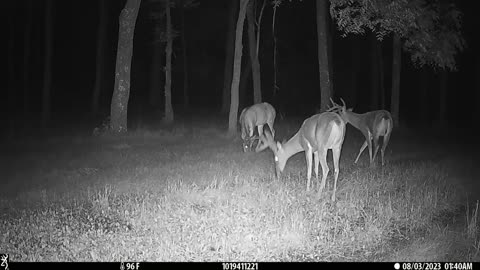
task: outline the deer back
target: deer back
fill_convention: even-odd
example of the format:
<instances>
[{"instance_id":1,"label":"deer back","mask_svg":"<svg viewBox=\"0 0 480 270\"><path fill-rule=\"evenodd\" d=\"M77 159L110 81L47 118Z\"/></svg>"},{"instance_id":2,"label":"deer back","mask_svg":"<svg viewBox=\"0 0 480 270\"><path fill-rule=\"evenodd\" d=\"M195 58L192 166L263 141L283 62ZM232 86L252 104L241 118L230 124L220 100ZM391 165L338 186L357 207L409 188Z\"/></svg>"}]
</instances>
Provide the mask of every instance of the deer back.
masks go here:
<instances>
[{"instance_id":1,"label":"deer back","mask_svg":"<svg viewBox=\"0 0 480 270\"><path fill-rule=\"evenodd\" d=\"M343 141L345 133L345 122L338 114L331 112L326 112L319 114L317 114L305 120L301 129L301 138L300 142L305 150L310 146L315 151L321 148L324 149L330 149Z\"/></svg>"},{"instance_id":2,"label":"deer back","mask_svg":"<svg viewBox=\"0 0 480 270\"><path fill-rule=\"evenodd\" d=\"M255 104L243 110L241 116L242 135L248 133L256 126L265 124L269 123L273 124L276 116L276 112L272 105L265 102L263 103Z\"/></svg>"},{"instance_id":3,"label":"deer back","mask_svg":"<svg viewBox=\"0 0 480 270\"><path fill-rule=\"evenodd\" d=\"M275 109L269 104L265 102L263 103L255 104L248 109L245 115L246 121L247 122L251 123L251 125L255 126L268 123L273 123L274 120L276 115Z\"/></svg>"}]
</instances>

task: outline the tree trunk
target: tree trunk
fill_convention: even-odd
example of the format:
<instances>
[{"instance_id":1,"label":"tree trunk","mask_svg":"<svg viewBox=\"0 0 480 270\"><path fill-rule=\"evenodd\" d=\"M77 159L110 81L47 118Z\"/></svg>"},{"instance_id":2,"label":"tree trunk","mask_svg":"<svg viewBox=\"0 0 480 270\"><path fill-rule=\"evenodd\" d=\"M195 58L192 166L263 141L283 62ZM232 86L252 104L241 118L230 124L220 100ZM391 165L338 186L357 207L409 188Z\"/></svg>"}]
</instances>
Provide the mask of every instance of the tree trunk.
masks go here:
<instances>
[{"instance_id":1,"label":"tree trunk","mask_svg":"<svg viewBox=\"0 0 480 270\"><path fill-rule=\"evenodd\" d=\"M92 99L92 115L97 115L99 110L99 104L100 96L104 74L104 67L105 59L104 59L106 39L107 35L107 25L108 17L107 1L103 0L98 2L99 6L99 23L97 31L97 36L96 59L96 70L94 88Z\"/></svg>"},{"instance_id":2,"label":"tree trunk","mask_svg":"<svg viewBox=\"0 0 480 270\"><path fill-rule=\"evenodd\" d=\"M24 53L23 62L23 112L25 121L30 111L29 98L30 100L29 91L29 78L30 66L31 40L32 27L33 5L33 0L29 0L26 2L27 8L27 12L24 33L24 38L23 49Z\"/></svg>"},{"instance_id":3,"label":"tree trunk","mask_svg":"<svg viewBox=\"0 0 480 270\"><path fill-rule=\"evenodd\" d=\"M186 37L185 16L185 1L187 0L182 0L181 4L182 4L180 11L181 27L182 27L181 36L182 45L183 61L183 104L184 110L188 110L190 101L189 103L188 87L189 83L188 68L187 48Z\"/></svg>"},{"instance_id":4,"label":"tree trunk","mask_svg":"<svg viewBox=\"0 0 480 270\"><path fill-rule=\"evenodd\" d=\"M153 46L152 51L152 59L150 73L149 99L149 104L151 107L155 107L159 104L161 89L161 81L163 69L162 60L163 52L163 43L159 42L155 42L151 45Z\"/></svg>"},{"instance_id":5,"label":"tree trunk","mask_svg":"<svg viewBox=\"0 0 480 270\"><path fill-rule=\"evenodd\" d=\"M443 127L447 125L448 124L447 107L447 102L448 80L448 73L444 70L440 72L439 77L439 100L438 113L437 124L439 127Z\"/></svg>"},{"instance_id":6,"label":"tree trunk","mask_svg":"<svg viewBox=\"0 0 480 270\"><path fill-rule=\"evenodd\" d=\"M171 21L170 6L170 1L168 0L166 2L166 31L167 43L165 51L166 55L165 78L165 115L163 121L165 124L169 124L173 123L174 119L174 115L172 106L171 83L171 65L172 45L173 41Z\"/></svg>"},{"instance_id":7,"label":"tree trunk","mask_svg":"<svg viewBox=\"0 0 480 270\"><path fill-rule=\"evenodd\" d=\"M334 49L332 45L333 43L333 38L334 34L335 26L331 19L330 20L330 15L327 8L327 15L325 19L326 20L327 30L327 34L326 39L327 37L328 52L329 66L328 64L329 71L329 75L330 81L329 79L330 87L330 96L333 97L335 96L334 79L334 74L333 53Z\"/></svg>"},{"instance_id":8,"label":"tree trunk","mask_svg":"<svg viewBox=\"0 0 480 270\"><path fill-rule=\"evenodd\" d=\"M44 78L42 92L42 128L46 128L51 116L51 91L52 69L53 42L53 0L47 0L45 7L45 24L44 55Z\"/></svg>"},{"instance_id":9,"label":"tree trunk","mask_svg":"<svg viewBox=\"0 0 480 270\"><path fill-rule=\"evenodd\" d=\"M227 113L229 108L229 104L231 91L232 75L235 43L235 25L237 18L239 4L238 0L230 0L229 15L226 43L225 61L224 72L224 79L222 100L221 113Z\"/></svg>"},{"instance_id":10,"label":"tree trunk","mask_svg":"<svg viewBox=\"0 0 480 270\"><path fill-rule=\"evenodd\" d=\"M117 48L117 54L115 76L115 84L111 104L111 121L110 126L113 132L122 133L127 131L127 117L130 88L130 80L131 60L133 52L133 40L136 21L141 0L127 0L124 8L121 12L119 19L119 32Z\"/></svg>"},{"instance_id":11,"label":"tree trunk","mask_svg":"<svg viewBox=\"0 0 480 270\"><path fill-rule=\"evenodd\" d=\"M249 1L250 0L239 0L240 7L239 8L239 13L236 26L235 47L234 55L233 72L231 88L231 98L229 118L228 135L232 137L236 135L237 129L237 121L239 97L238 94L240 77L241 65L242 52L243 46L242 47L243 28L246 12L246 7Z\"/></svg>"},{"instance_id":12,"label":"tree trunk","mask_svg":"<svg viewBox=\"0 0 480 270\"><path fill-rule=\"evenodd\" d=\"M380 95L379 86L380 81L379 74L379 42L376 38L374 34L370 35L371 47L371 83L370 106L370 110L377 110L379 106L379 93Z\"/></svg>"},{"instance_id":13,"label":"tree trunk","mask_svg":"<svg viewBox=\"0 0 480 270\"><path fill-rule=\"evenodd\" d=\"M280 5L281 1L274 1L272 2L273 6L272 27L273 50L273 91L272 96L273 94L273 100L277 101L277 92L279 88L277 84L277 75L278 71L277 64L277 39L275 29L276 15L277 7Z\"/></svg>"},{"instance_id":14,"label":"tree trunk","mask_svg":"<svg viewBox=\"0 0 480 270\"><path fill-rule=\"evenodd\" d=\"M264 9L266 5L267 1L268 0L263 0L263 2L258 19L257 27L256 44L256 51L257 57L259 54L259 48L261 33L261 23L263 16Z\"/></svg>"},{"instance_id":15,"label":"tree trunk","mask_svg":"<svg viewBox=\"0 0 480 270\"><path fill-rule=\"evenodd\" d=\"M327 27L328 11L328 2L323 0L316 0L316 10L318 46L319 77L320 78L321 102L320 109L322 112L328 110L328 105L330 101L331 95L331 89L329 60L328 49L328 31Z\"/></svg>"},{"instance_id":16,"label":"tree trunk","mask_svg":"<svg viewBox=\"0 0 480 270\"><path fill-rule=\"evenodd\" d=\"M255 23L254 9L255 7L255 1L251 0L248 5L247 8L248 33L249 45L249 50L250 60L252 67L252 72L254 96L254 103L256 104L262 102L260 72L260 65L257 53L256 46Z\"/></svg>"},{"instance_id":17,"label":"tree trunk","mask_svg":"<svg viewBox=\"0 0 480 270\"><path fill-rule=\"evenodd\" d=\"M391 112L394 124L394 126L399 127L400 125L399 111L400 95L400 90L401 56L401 42L400 37L396 34L394 34L393 41L393 51L392 74L392 82L391 105Z\"/></svg>"}]
</instances>

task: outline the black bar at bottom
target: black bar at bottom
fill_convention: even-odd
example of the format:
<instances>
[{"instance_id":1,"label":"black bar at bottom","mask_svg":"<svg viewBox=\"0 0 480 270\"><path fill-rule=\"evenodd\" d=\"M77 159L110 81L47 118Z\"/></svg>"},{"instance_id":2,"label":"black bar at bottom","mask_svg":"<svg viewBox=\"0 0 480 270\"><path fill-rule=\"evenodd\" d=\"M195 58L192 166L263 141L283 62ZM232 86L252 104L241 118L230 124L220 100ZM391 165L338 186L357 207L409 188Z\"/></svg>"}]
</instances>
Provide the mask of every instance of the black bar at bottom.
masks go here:
<instances>
[{"instance_id":1,"label":"black bar at bottom","mask_svg":"<svg viewBox=\"0 0 480 270\"><path fill-rule=\"evenodd\" d=\"M29 269L37 269L41 268L50 269L63 269L72 270L76 269L135 270L164 269L177 269L180 267L188 267L188 269L231 270L256 270L279 269L284 267L293 268L297 267L302 270L314 269L318 270L320 266L322 270L327 269L333 269L338 270L341 266L351 267L368 267L369 269L414 270L426 270L422 266L430 263L382 262L375 263L371 262L302 262L210 262L122 262L26 262L10 262L8 264L8 270ZM480 270L480 263L476 262L458 263L452 263L438 262L434 265L440 266L429 270ZM0 267L0 270L4 270L4 267Z\"/></svg>"}]
</instances>

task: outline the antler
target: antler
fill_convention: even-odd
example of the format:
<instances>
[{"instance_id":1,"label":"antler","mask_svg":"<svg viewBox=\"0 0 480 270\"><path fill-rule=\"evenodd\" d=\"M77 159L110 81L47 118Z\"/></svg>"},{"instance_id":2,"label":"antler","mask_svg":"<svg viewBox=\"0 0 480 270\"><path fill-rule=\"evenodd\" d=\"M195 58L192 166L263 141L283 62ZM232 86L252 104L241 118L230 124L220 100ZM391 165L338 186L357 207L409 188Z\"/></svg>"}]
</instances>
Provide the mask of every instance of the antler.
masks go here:
<instances>
[{"instance_id":1,"label":"antler","mask_svg":"<svg viewBox=\"0 0 480 270\"><path fill-rule=\"evenodd\" d=\"M262 151L268 147L270 147L275 153L276 147L276 145L273 137L269 131L265 130L264 132L264 136L263 134L259 136L259 139L262 144L260 146L260 142L255 151L257 152L257 153Z\"/></svg>"},{"instance_id":2,"label":"antler","mask_svg":"<svg viewBox=\"0 0 480 270\"><path fill-rule=\"evenodd\" d=\"M333 105L328 107L327 112L338 112L338 111L343 109L345 106L345 103L341 97L341 100L344 105L344 106L340 106L340 105L335 103L332 99L331 97L330 100L332 104Z\"/></svg>"}]
</instances>

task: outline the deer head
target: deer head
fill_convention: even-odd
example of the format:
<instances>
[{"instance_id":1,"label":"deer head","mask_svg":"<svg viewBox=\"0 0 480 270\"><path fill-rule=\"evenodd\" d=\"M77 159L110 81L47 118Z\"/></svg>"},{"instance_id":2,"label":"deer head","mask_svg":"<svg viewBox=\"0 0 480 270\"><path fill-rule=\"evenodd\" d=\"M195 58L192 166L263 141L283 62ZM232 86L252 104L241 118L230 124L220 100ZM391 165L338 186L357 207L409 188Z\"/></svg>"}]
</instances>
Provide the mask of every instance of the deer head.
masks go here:
<instances>
[{"instance_id":1,"label":"deer head","mask_svg":"<svg viewBox=\"0 0 480 270\"><path fill-rule=\"evenodd\" d=\"M274 154L276 174L276 178L278 179L283 171L285 167L287 161L289 157L285 153L283 144L279 142L275 142L273 137L270 132L266 131L265 132L264 131L265 135L260 135L259 137L261 145L256 149L256 153L262 151L267 148L267 147L271 149Z\"/></svg>"}]
</instances>

